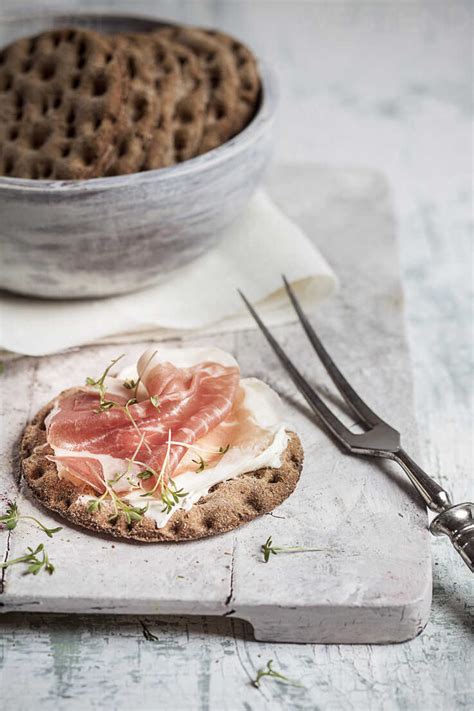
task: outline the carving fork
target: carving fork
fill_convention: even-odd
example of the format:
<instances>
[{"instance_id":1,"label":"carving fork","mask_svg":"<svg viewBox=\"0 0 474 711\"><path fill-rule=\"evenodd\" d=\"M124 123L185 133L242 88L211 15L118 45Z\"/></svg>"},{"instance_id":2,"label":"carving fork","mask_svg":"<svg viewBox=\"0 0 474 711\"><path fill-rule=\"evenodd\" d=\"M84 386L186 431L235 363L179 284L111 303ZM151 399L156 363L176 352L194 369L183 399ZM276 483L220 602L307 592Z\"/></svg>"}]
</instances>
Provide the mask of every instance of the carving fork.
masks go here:
<instances>
[{"instance_id":1,"label":"carving fork","mask_svg":"<svg viewBox=\"0 0 474 711\"><path fill-rule=\"evenodd\" d=\"M275 353L312 410L333 435L351 454L380 457L393 460L400 465L428 507L437 514L430 524L430 532L436 536L446 534L455 548L472 572L474 572L474 503L452 504L449 495L439 484L426 474L404 450L401 445L400 433L385 422L371 410L355 391L339 370L321 342L308 320L287 280L283 277L286 290L294 308L310 342L332 380L351 409L367 428L365 432L360 434L352 433L333 413L297 369L267 328L243 293L239 292L247 307Z\"/></svg>"}]
</instances>

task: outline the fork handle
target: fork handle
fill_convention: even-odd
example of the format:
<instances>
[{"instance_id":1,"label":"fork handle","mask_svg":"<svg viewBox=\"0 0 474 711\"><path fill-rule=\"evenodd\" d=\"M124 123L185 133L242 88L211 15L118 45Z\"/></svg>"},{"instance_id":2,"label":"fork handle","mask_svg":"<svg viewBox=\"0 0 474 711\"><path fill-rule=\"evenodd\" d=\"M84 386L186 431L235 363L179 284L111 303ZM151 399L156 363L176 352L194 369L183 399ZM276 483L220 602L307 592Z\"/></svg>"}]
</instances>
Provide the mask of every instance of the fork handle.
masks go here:
<instances>
[{"instance_id":1,"label":"fork handle","mask_svg":"<svg viewBox=\"0 0 474 711\"><path fill-rule=\"evenodd\" d=\"M401 448L394 453L394 459L402 466L412 483L418 491L429 508L436 513L441 513L451 506L449 494L434 480Z\"/></svg>"},{"instance_id":2,"label":"fork handle","mask_svg":"<svg viewBox=\"0 0 474 711\"><path fill-rule=\"evenodd\" d=\"M394 459L401 465L429 508L439 514L432 521L430 527L431 533L436 536L447 535L455 548L472 572L474 572L474 504L470 502L452 505L449 495L439 484L426 474L406 452L400 448L395 454Z\"/></svg>"},{"instance_id":3,"label":"fork handle","mask_svg":"<svg viewBox=\"0 0 474 711\"><path fill-rule=\"evenodd\" d=\"M472 572L474 572L474 503L463 503L451 506L434 518L430 526L430 530L433 535L447 535L455 548Z\"/></svg>"}]
</instances>

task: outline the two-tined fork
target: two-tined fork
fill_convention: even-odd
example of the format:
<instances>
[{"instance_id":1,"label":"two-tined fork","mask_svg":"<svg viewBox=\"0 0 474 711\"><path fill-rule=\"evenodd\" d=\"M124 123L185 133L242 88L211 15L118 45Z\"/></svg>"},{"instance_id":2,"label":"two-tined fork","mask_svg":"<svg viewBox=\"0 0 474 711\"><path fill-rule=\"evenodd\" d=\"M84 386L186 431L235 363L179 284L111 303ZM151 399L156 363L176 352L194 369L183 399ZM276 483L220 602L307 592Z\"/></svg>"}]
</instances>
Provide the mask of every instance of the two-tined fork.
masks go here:
<instances>
[{"instance_id":1,"label":"two-tined fork","mask_svg":"<svg viewBox=\"0 0 474 711\"><path fill-rule=\"evenodd\" d=\"M428 507L438 514L431 522L430 531L435 535L447 535L456 549L472 572L474 572L474 503L464 503L453 505L447 492L421 469L402 448L399 433L373 412L355 391L339 370L318 337L303 311L293 291L285 277L283 277L286 290L301 323L312 345L332 380L351 409L367 428L365 432L358 434L352 433L328 407L295 366L270 332L243 293L239 292L251 314L298 389L307 401L310 407L339 442L352 454L387 458L395 461L401 466Z\"/></svg>"}]
</instances>

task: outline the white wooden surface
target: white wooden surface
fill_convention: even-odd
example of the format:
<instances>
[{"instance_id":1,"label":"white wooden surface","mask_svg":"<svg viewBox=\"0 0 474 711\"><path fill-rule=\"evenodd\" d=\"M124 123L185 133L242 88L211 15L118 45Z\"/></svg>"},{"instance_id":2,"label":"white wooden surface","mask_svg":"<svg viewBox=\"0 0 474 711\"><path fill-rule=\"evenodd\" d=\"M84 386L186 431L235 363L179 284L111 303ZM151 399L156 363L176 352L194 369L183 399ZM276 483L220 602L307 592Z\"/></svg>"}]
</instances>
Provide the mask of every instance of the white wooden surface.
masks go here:
<instances>
[{"instance_id":1,"label":"white wooden surface","mask_svg":"<svg viewBox=\"0 0 474 711\"><path fill-rule=\"evenodd\" d=\"M472 496L471 408L471 313L470 160L472 71L469 61L472 12L470 3L328 3L293 2L164 4L168 17L218 23L240 34L278 62L283 84L282 138L277 159L366 164L387 174L393 190L401 242L408 330L415 373L417 410L423 458L428 470L448 485L460 500ZM253 641L250 628L234 620L185 619L143 620L159 636L159 643L144 640L140 618L72 618L16 614L1 618L0 661L2 668L2 697L15 703L16 709L123 709L127 708L220 709L448 709L468 708L472 698L472 589L470 578L444 540L433 540L434 593L431 620L424 632L411 643L383 647L263 644ZM306 684L304 690L263 680L260 692L249 684L250 677L271 657L282 671ZM39 5L2 0L0 8L30 11ZM134 10L160 11L161 3L134 2ZM72 3L55 3L53 7L72 7ZM117 2L113 6L122 9L131 5Z\"/></svg>"},{"instance_id":2,"label":"white wooden surface","mask_svg":"<svg viewBox=\"0 0 474 711\"><path fill-rule=\"evenodd\" d=\"M234 353L245 376L259 376L277 390L285 402L287 418L301 437L305 453L304 473L295 493L275 512L234 533L183 545L139 546L119 543L66 527L46 547L58 567L53 577L27 577L18 567L6 570L0 611L11 611L231 615L251 622L257 639L296 642L397 642L416 636L427 622L431 599L431 556L426 513L397 467L377 460L344 456L316 423L258 331L208 337L204 339ZM405 338L396 241L387 187L381 176L365 171L289 165L274 169L268 188L282 209L296 221L321 248L342 282L339 295L321 308L318 323L326 343L358 389L367 396L377 412L404 431L403 445L415 455L416 445L410 366ZM118 355L117 345L83 349L40 359L30 385L31 358L7 365L7 372L15 376L19 419L35 411L69 385L84 382L88 374ZM327 388L326 380L301 328L294 325L279 329L280 336L301 367L318 386ZM319 547L320 553L273 557L268 565L262 562L260 547L270 534L279 545ZM34 539L31 528L23 526L2 538L9 559L17 558ZM3 430L20 436L22 424L6 410ZM23 513L39 510L23 488L16 500ZM151 344L143 343L121 348L132 362ZM10 482L12 467L7 460L12 448L8 441L6 461L0 480ZM358 233L358 240L347 239L345 224ZM85 577L82 568L87 559L91 562ZM318 195L309 200L305 196L311 189ZM355 421L345 413L346 422L352 427Z\"/></svg>"}]
</instances>

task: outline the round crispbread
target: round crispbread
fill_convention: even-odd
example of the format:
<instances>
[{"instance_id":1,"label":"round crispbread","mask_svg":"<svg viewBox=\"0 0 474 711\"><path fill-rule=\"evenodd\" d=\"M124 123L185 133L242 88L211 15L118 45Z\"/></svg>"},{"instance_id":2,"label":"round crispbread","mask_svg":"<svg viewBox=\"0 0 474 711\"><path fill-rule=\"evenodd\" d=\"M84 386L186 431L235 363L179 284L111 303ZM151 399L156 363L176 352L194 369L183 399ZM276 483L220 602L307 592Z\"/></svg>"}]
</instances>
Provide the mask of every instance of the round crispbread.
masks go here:
<instances>
[{"instance_id":1,"label":"round crispbread","mask_svg":"<svg viewBox=\"0 0 474 711\"><path fill-rule=\"evenodd\" d=\"M231 53L236 69L239 81L237 92L237 100L234 112L232 130L233 135L241 131L252 119L258 107L261 89L260 77L256 58L247 46L230 35L218 30L203 30L206 34L227 48ZM200 148L200 153L205 152L206 148L204 141Z\"/></svg>"},{"instance_id":2,"label":"round crispbread","mask_svg":"<svg viewBox=\"0 0 474 711\"><path fill-rule=\"evenodd\" d=\"M124 58L120 52L116 52L107 38L93 31L76 28L65 28L43 33L34 37L17 40L0 52L0 174L18 178L83 179L101 175L111 150L113 136L120 122L128 88L125 76Z\"/></svg>"},{"instance_id":3,"label":"round crispbread","mask_svg":"<svg viewBox=\"0 0 474 711\"><path fill-rule=\"evenodd\" d=\"M104 171L106 176L112 176L142 171L147 160L148 147L151 141L155 142L158 159L156 167L164 167L174 162L172 146L172 133L171 118L176 98L179 69L176 61L164 42L152 41L148 36L132 35L119 35L110 37L111 44L124 59L129 90L123 109L123 120L112 138L112 151Z\"/></svg>"},{"instance_id":4,"label":"round crispbread","mask_svg":"<svg viewBox=\"0 0 474 711\"><path fill-rule=\"evenodd\" d=\"M141 520L128 525L122 515L114 524L108 520L113 510L106 505L99 511L92 513L88 511L87 502L80 498L84 495L95 496L95 492L89 487L80 488L59 477L55 463L47 458L54 453L46 439L45 419L54 406L52 402L40 410L30 425L25 430L21 444L21 455L22 473L34 496L46 507L60 514L71 523L99 533L125 539L143 542L175 542L198 539L230 531L274 509L292 494L298 482L303 462L303 449L298 436L290 431L287 448L283 454L281 466L277 468L263 468L215 485L189 511L177 510L163 528L157 528L154 519L145 515Z\"/></svg>"},{"instance_id":5,"label":"round crispbread","mask_svg":"<svg viewBox=\"0 0 474 711\"><path fill-rule=\"evenodd\" d=\"M154 34L167 38L174 43L190 49L197 56L205 76L206 83L208 90L208 98L205 112L203 132L198 148L198 153L204 153L222 144L234 135L241 127L236 129L236 115L240 82L235 61L229 47L202 30L192 27L176 26L160 28Z\"/></svg>"}]
</instances>

